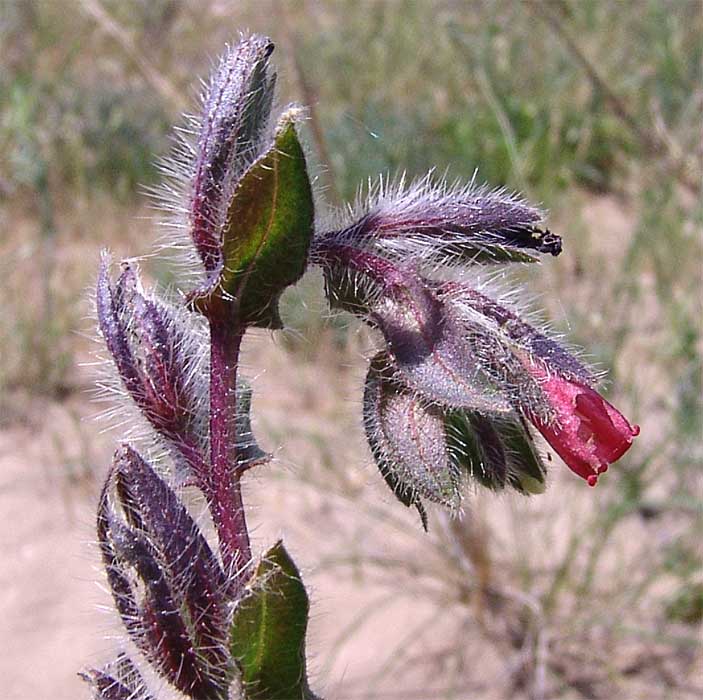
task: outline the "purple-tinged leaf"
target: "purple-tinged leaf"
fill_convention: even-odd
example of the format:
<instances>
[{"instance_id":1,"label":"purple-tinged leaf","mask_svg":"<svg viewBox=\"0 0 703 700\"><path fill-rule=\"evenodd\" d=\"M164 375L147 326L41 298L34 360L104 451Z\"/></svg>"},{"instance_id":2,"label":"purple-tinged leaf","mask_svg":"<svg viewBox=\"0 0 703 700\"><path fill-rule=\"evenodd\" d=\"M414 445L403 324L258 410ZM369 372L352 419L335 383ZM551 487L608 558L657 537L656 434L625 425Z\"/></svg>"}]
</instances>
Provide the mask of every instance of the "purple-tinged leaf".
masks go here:
<instances>
[{"instance_id":1,"label":"purple-tinged leaf","mask_svg":"<svg viewBox=\"0 0 703 700\"><path fill-rule=\"evenodd\" d=\"M169 487L133 449L125 446L116 453L114 463L101 497L98 519L98 536L114 600L125 626L135 642L164 677L184 693L198 700L225 697L225 689L232 670L226 647L226 580L216 559L195 523Z\"/></svg>"},{"instance_id":2,"label":"purple-tinged leaf","mask_svg":"<svg viewBox=\"0 0 703 700\"><path fill-rule=\"evenodd\" d=\"M192 238L206 270L211 273L219 269L223 263L222 246L229 202L239 177L256 156L261 146L260 141L268 123L275 83L275 74L269 73L269 59L274 47L271 41L265 37L254 35L243 39L223 56L210 82L204 100L202 121L197 147L190 206Z\"/></svg>"},{"instance_id":3,"label":"purple-tinged leaf","mask_svg":"<svg viewBox=\"0 0 703 700\"><path fill-rule=\"evenodd\" d=\"M148 691L141 675L134 665L131 659L124 654L120 654L116 660L103 669L91 669L78 675L91 686L94 700L153 700L153 696Z\"/></svg>"},{"instance_id":4,"label":"purple-tinged leaf","mask_svg":"<svg viewBox=\"0 0 703 700\"><path fill-rule=\"evenodd\" d=\"M364 397L364 423L371 450L382 474L401 502L417 507L426 524L420 501L421 497L452 508L458 507L461 499L459 471L451 461L446 442L445 414L439 406L431 404L393 379L393 372L386 354L380 353L372 361L367 376Z\"/></svg>"},{"instance_id":5,"label":"purple-tinged leaf","mask_svg":"<svg viewBox=\"0 0 703 700\"><path fill-rule=\"evenodd\" d=\"M209 317L223 313L222 306L235 307L239 323L270 328L282 328L278 310L278 299L285 288L298 280L305 271L314 222L314 206L304 153L295 130L296 111L282 115L273 141L267 153L259 158L240 179L231 199L222 240L223 263L207 289L193 294L192 301L195 307Z\"/></svg>"}]
</instances>

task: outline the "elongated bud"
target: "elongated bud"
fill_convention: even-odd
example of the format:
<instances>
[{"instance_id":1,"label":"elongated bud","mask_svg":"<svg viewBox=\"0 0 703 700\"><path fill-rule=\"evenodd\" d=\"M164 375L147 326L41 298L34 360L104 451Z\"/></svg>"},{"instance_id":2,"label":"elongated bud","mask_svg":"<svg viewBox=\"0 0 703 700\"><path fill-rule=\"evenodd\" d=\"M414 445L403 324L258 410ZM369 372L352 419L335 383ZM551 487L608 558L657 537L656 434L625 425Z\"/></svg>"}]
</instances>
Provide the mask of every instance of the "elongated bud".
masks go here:
<instances>
[{"instance_id":1,"label":"elongated bud","mask_svg":"<svg viewBox=\"0 0 703 700\"><path fill-rule=\"evenodd\" d=\"M411 279L402 287L396 287L374 307L371 318L383 333L395 366L403 381L429 400L448 406L467 406L480 410L493 411L508 410L504 399L488 381L482 368L467 349L462 333L462 329L439 299L418 279Z\"/></svg>"},{"instance_id":2,"label":"elongated bud","mask_svg":"<svg viewBox=\"0 0 703 700\"><path fill-rule=\"evenodd\" d=\"M204 97L203 115L194 170L190 208L192 239L208 273L219 268L222 263L222 230L225 224L230 198L239 177L256 156L269 119L275 83L275 74L269 74L269 58L275 46L268 38L254 35L243 39L223 56Z\"/></svg>"},{"instance_id":3,"label":"elongated bud","mask_svg":"<svg viewBox=\"0 0 703 700\"><path fill-rule=\"evenodd\" d=\"M282 328L282 323L278 311L278 299L285 288L298 280L305 271L314 224L314 206L304 151L297 135L296 124L302 115L300 109L292 108L281 115L272 140L261 155L241 177L227 202L227 219L221 233L222 264L211 275L203 288L192 293L190 300L193 306L211 319L228 315L226 309L235 310L238 320L243 324L271 328Z\"/></svg>"},{"instance_id":4,"label":"elongated bud","mask_svg":"<svg viewBox=\"0 0 703 700\"><path fill-rule=\"evenodd\" d=\"M188 360L183 353L185 337L164 305L144 295L134 270L128 265L124 265L115 285L111 284L107 259L103 258L97 284L97 311L100 330L125 387L138 407L156 430L170 438L184 435L188 421L192 419L196 402L187 385Z\"/></svg>"},{"instance_id":5,"label":"elongated bud","mask_svg":"<svg viewBox=\"0 0 703 700\"><path fill-rule=\"evenodd\" d=\"M443 411L394 381L388 356L382 353L373 359L367 375L364 397L364 424L372 453L383 476L396 495L404 504L416 506L425 521L420 502L421 497L452 508L458 507L461 497L459 473L450 460L446 444L445 419Z\"/></svg>"},{"instance_id":6,"label":"elongated bud","mask_svg":"<svg viewBox=\"0 0 703 700\"><path fill-rule=\"evenodd\" d=\"M121 653L118 658L103 669L92 669L80 674L81 678L91 685L94 700L153 700L152 695L148 692L143 679L130 658Z\"/></svg>"},{"instance_id":7,"label":"elongated bud","mask_svg":"<svg viewBox=\"0 0 703 700\"><path fill-rule=\"evenodd\" d=\"M98 536L110 586L117 609L130 636L149 660L170 683L190 697L200 700L223 696L232 672L231 662L227 653L225 623L227 611L224 595L227 583L218 563L195 523L172 491L134 450L126 445L116 453L113 466L101 496L98 514Z\"/></svg>"},{"instance_id":8,"label":"elongated bud","mask_svg":"<svg viewBox=\"0 0 703 700\"><path fill-rule=\"evenodd\" d=\"M441 262L454 265L470 262L534 262L536 254L558 255L561 251L561 239L539 225L543 218L543 213L520 198L504 191L471 184L465 186L433 182L431 174L406 186L404 178L390 184L382 178L369 194L367 201L357 207L354 220L346 228L322 234L321 239L354 245L371 245L383 253L404 259L410 256L418 260Z\"/></svg>"}]
</instances>

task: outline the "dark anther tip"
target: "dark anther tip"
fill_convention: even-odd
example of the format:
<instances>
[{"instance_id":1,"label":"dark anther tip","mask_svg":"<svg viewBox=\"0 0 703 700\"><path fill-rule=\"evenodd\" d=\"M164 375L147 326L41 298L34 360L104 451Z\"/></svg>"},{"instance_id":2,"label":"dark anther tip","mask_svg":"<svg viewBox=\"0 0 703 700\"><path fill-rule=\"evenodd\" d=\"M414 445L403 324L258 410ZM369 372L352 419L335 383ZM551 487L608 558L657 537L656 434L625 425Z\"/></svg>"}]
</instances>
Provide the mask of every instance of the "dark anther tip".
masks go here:
<instances>
[{"instance_id":1,"label":"dark anther tip","mask_svg":"<svg viewBox=\"0 0 703 700\"><path fill-rule=\"evenodd\" d=\"M556 257L562 252L562 240L560 236L552 233L547 229L544 233L542 239L540 249L543 252L548 253Z\"/></svg>"}]
</instances>

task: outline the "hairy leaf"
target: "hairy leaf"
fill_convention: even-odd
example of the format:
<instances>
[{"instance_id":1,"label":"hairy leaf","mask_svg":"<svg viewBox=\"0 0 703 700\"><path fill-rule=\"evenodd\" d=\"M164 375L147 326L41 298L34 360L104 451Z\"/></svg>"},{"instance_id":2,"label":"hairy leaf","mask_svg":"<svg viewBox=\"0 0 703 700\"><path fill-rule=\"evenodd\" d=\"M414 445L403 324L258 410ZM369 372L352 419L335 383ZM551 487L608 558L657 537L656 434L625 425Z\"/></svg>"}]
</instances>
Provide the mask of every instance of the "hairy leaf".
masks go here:
<instances>
[{"instance_id":1,"label":"hairy leaf","mask_svg":"<svg viewBox=\"0 0 703 700\"><path fill-rule=\"evenodd\" d=\"M114 464L102 493L98 514L98 537L115 604L132 639L165 678L190 697L201 700L225 697L225 691L232 669L226 650L226 604L224 596L227 583L216 559L194 522L173 492L134 450L125 446L116 453Z\"/></svg>"},{"instance_id":2,"label":"hairy leaf","mask_svg":"<svg viewBox=\"0 0 703 700\"><path fill-rule=\"evenodd\" d=\"M234 191L223 236L223 263L218 276L207 292L196 295L193 299L194 306L207 315L214 313L224 305L236 305L241 323L271 328L283 327L278 312L278 299L285 288L298 280L304 272L314 223L314 207L304 153L298 139L294 123L294 114L289 113L281 118L273 144L269 151L252 165L242 177Z\"/></svg>"},{"instance_id":3,"label":"hairy leaf","mask_svg":"<svg viewBox=\"0 0 703 700\"><path fill-rule=\"evenodd\" d=\"M314 700L309 688L306 675L305 638L308 620L309 602L300 574L280 540L263 555L242 597L235 608L231 626L230 649L240 668L247 700Z\"/></svg>"}]
</instances>

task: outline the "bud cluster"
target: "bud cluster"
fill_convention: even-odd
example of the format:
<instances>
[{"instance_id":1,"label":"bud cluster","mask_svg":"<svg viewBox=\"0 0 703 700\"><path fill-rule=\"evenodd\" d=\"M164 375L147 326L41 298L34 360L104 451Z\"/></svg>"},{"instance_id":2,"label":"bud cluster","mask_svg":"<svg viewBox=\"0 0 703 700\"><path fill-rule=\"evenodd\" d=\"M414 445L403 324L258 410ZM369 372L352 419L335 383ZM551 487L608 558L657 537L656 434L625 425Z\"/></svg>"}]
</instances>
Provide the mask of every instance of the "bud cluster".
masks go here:
<instances>
[{"instance_id":1,"label":"bud cluster","mask_svg":"<svg viewBox=\"0 0 703 700\"><path fill-rule=\"evenodd\" d=\"M426 525L422 498L456 509L461 501L466 476L495 490L509 486L525 494L543 491L546 471L528 422L532 423L573 471L594 485L602 472L628 449L638 430L596 393L593 373L562 345L456 275L471 266L510 262L534 262L537 254L560 254L561 238L540 227L542 214L515 196L481 187L433 184L430 175L415 184L380 185L373 189L366 208L359 205L351 223L316 235L311 258L323 269L330 305L352 312L381 332L387 348L370 362L364 401L365 426L371 450L384 478L401 502L417 507Z\"/></svg>"}]
</instances>

